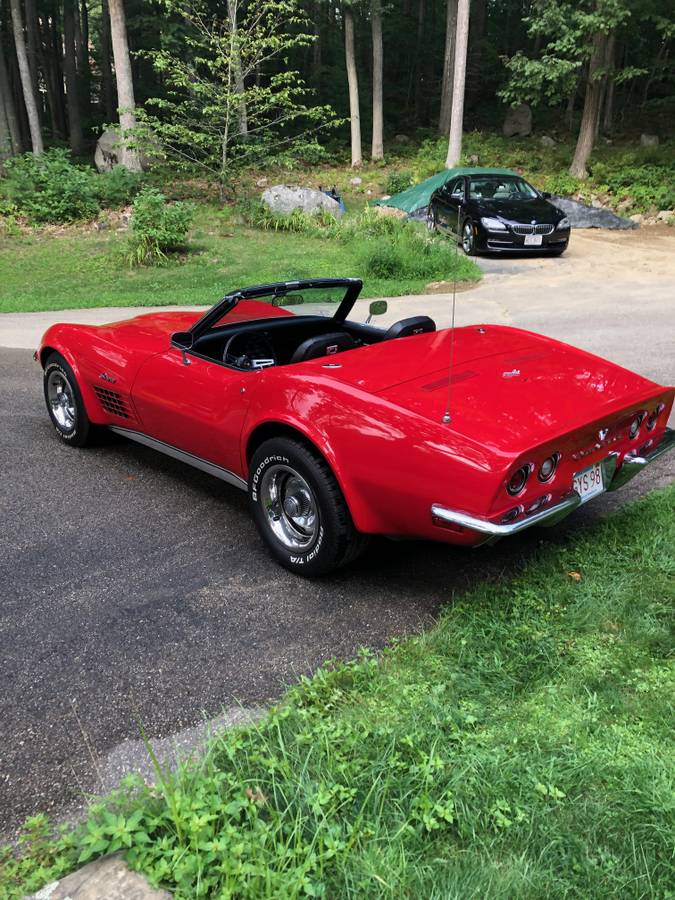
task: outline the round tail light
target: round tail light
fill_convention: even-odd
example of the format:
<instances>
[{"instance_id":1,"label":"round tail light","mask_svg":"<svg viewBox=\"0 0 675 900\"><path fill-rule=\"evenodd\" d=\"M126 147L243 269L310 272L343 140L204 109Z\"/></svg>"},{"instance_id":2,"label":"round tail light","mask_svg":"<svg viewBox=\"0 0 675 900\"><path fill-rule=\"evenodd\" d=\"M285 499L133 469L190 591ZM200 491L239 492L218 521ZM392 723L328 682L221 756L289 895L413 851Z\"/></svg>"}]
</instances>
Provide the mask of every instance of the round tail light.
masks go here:
<instances>
[{"instance_id":1,"label":"round tail light","mask_svg":"<svg viewBox=\"0 0 675 900\"><path fill-rule=\"evenodd\" d=\"M541 463L538 474L539 481L544 482L550 481L556 471L560 457L560 454L556 452L547 458Z\"/></svg>"},{"instance_id":2,"label":"round tail light","mask_svg":"<svg viewBox=\"0 0 675 900\"><path fill-rule=\"evenodd\" d=\"M645 417L645 413L641 413L631 422L629 430L629 438L634 439L637 435L641 425Z\"/></svg>"},{"instance_id":3,"label":"round tail light","mask_svg":"<svg viewBox=\"0 0 675 900\"><path fill-rule=\"evenodd\" d=\"M648 431L652 431L655 427L659 416L664 409L665 408L664 404L659 404L658 406L651 414L648 418L646 423L646 427Z\"/></svg>"},{"instance_id":4,"label":"round tail light","mask_svg":"<svg viewBox=\"0 0 675 900\"><path fill-rule=\"evenodd\" d=\"M507 490L509 494L513 496L519 494L524 488L530 473L530 468L529 464L525 464L516 470L512 475L507 484Z\"/></svg>"}]
</instances>

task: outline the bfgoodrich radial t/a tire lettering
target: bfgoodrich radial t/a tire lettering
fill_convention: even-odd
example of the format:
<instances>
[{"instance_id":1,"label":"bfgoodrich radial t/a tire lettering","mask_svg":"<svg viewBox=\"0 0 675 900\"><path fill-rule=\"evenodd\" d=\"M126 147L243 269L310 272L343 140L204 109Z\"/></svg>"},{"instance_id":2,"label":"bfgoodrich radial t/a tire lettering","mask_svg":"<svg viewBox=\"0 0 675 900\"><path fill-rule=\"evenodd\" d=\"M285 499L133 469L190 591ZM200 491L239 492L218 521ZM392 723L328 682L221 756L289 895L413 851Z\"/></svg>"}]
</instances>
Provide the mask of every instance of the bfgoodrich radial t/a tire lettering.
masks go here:
<instances>
[{"instance_id":1,"label":"bfgoodrich radial t/a tire lettering","mask_svg":"<svg viewBox=\"0 0 675 900\"><path fill-rule=\"evenodd\" d=\"M355 559L365 546L365 537L355 529L346 503L335 477L324 459L300 441L281 437L267 440L256 450L251 461L249 475L249 496L251 511L260 536L276 560L294 573L309 576L323 575Z\"/></svg>"},{"instance_id":2,"label":"bfgoodrich radial t/a tire lettering","mask_svg":"<svg viewBox=\"0 0 675 900\"><path fill-rule=\"evenodd\" d=\"M56 433L62 442L71 446L82 447L91 442L94 429L89 420L73 370L61 355L54 351L46 360L43 376L44 394L48 412Z\"/></svg>"}]
</instances>

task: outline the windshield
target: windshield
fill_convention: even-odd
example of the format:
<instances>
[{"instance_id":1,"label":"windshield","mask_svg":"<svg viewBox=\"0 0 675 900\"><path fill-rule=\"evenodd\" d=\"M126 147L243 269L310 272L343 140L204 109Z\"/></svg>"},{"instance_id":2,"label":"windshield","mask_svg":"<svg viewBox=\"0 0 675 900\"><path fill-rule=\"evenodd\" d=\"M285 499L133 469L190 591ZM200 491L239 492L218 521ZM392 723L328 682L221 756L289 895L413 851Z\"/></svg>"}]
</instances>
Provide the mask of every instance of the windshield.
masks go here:
<instances>
[{"instance_id":1,"label":"windshield","mask_svg":"<svg viewBox=\"0 0 675 900\"><path fill-rule=\"evenodd\" d=\"M538 195L537 191L523 179L516 176L486 176L470 178L469 190L471 199L510 200L516 200L535 199Z\"/></svg>"},{"instance_id":2,"label":"windshield","mask_svg":"<svg viewBox=\"0 0 675 900\"><path fill-rule=\"evenodd\" d=\"M324 286L305 287L301 289L290 289L274 293L262 291L259 295L249 295L233 309L223 314L211 327L222 325L277 317L294 313L300 315L320 315L333 316L339 305L345 297L346 289L342 285L338 287Z\"/></svg>"}]
</instances>

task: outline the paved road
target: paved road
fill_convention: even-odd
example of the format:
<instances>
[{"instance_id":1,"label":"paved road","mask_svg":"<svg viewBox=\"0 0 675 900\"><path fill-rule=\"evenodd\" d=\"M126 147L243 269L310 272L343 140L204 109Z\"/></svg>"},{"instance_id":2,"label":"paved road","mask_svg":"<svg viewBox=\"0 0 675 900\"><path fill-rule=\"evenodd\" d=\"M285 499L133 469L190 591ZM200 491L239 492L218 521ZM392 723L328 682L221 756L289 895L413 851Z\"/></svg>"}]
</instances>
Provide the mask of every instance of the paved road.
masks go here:
<instances>
[{"instance_id":1,"label":"paved road","mask_svg":"<svg viewBox=\"0 0 675 900\"><path fill-rule=\"evenodd\" d=\"M487 550L465 551L432 544L379 542L352 568L320 583L299 580L272 564L258 543L242 493L122 438L85 452L61 446L53 435L42 405L39 370L25 350L0 349L2 506L0 633L0 833L8 837L25 816L43 809L59 816L82 805L85 794L106 786L138 734L139 719L152 736L167 737L240 704L250 708L278 696L284 685L331 657L349 657L363 644L378 648L393 637L420 630L459 592L485 579L518 570L542 541L557 541L651 486L666 484L675 477L674 461L664 460L622 492L597 499L554 531L531 532ZM560 282L547 294L537 288L537 278L562 277L546 267L501 283L498 297L481 287L471 302L477 319L492 311L504 320L544 330L608 355L657 379L673 381L673 292L666 283L646 293L641 314L616 320L599 271L595 293L585 284L586 300Z\"/></svg>"}]
</instances>

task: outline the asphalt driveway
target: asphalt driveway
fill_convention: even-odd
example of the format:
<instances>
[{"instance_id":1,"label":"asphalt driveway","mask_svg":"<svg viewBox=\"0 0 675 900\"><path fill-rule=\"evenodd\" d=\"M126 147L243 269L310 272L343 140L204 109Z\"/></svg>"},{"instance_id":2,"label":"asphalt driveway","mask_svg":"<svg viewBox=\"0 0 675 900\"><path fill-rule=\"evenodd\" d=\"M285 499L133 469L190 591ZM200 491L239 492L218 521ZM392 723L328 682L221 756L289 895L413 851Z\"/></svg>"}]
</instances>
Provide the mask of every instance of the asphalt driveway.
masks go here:
<instances>
[{"instance_id":1,"label":"asphalt driveway","mask_svg":"<svg viewBox=\"0 0 675 900\"><path fill-rule=\"evenodd\" d=\"M0 375L2 540L0 544L0 834L9 838L22 818L42 809L59 817L83 805L86 795L109 785L110 760L139 735L139 722L154 737L168 737L241 704L247 708L277 698L285 685L332 657L350 657L362 644L379 649L390 639L422 629L455 594L480 581L517 571L543 541L558 541L648 488L674 480L673 460L664 459L620 493L600 497L554 530L533 531L489 549L466 551L433 544L378 541L357 565L325 581L302 581L276 566L263 551L247 513L245 496L208 476L123 439L113 439L96 449L77 451L57 443L43 408L39 368L26 350L0 348ZM649 351L643 313L639 332L630 320L612 321L611 300L597 301L591 310L571 292L548 333L573 340L657 379L673 378L673 294L664 289L655 306L654 351ZM528 326L528 302L534 318L543 320L546 311L534 296L520 302L476 294L474 313L485 303L494 304L504 319ZM564 284L555 283L554 293L563 300ZM662 331L670 323L670 339Z\"/></svg>"}]
</instances>

